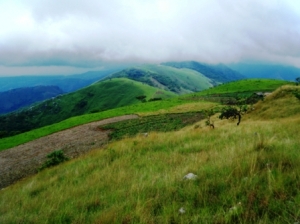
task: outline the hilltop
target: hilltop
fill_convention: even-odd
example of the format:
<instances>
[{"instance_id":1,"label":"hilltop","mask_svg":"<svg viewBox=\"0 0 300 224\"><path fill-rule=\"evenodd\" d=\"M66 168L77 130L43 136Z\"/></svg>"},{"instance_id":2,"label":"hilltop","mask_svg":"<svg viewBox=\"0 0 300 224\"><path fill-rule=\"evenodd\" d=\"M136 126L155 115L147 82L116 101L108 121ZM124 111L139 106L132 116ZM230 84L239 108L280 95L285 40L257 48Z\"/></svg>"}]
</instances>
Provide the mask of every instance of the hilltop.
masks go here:
<instances>
[{"instance_id":1,"label":"hilltop","mask_svg":"<svg viewBox=\"0 0 300 224\"><path fill-rule=\"evenodd\" d=\"M162 114L161 123L172 113L204 112L212 109L217 113L211 117L215 125L215 130L206 126L205 119L199 118L199 120L182 128L178 128L176 118L172 130L164 131L151 130L148 135L136 134L131 137L124 135L121 139L109 142L102 149L93 151L82 157L43 171L35 176L24 180L0 192L1 200L0 204L1 222L24 222L37 223L42 219L50 223L74 222L105 223L245 223L286 223L297 222L300 217L298 211L300 193L298 183L300 173L298 165L300 160L298 149L300 143L298 133L300 105L300 88L292 85L281 87L254 105L243 117L242 123L238 126L230 120L219 120L218 113L221 104L204 101L187 95L179 98L133 105L127 108L114 109L109 112L110 116L135 111L142 117L149 118L147 122L140 122L141 127L146 127L151 120L150 114ZM133 123L128 121L116 124L115 128L134 127ZM76 118L77 122L90 116L104 117L103 112ZM184 177L190 173L196 175L195 179L189 180ZM252 91L260 91L252 87L249 80L247 87ZM218 94L214 88L206 91Z\"/></svg>"},{"instance_id":2,"label":"hilltop","mask_svg":"<svg viewBox=\"0 0 300 224\"><path fill-rule=\"evenodd\" d=\"M170 66L176 68L183 69L181 68L186 68L194 70L202 74L208 78L212 80L214 80L215 84L217 84L229 82L246 78L245 76L236 71L235 71L223 64L213 65L206 64L194 61L185 61L183 62L170 62L162 63L163 65Z\"/></svg>"},{"instance_id":3,"label":"hilltop","mask_svg":"<svg viewBox=\"0 0 300 224\"><path fill-rule=\"evenodd\" d=\"M128 68L116 73L112 74L105 79L111 78L124 77L144 83L151 86L166 90L171 91L177 94L182 94L194 92L199 91L210 88L215 84L214 80L210 79L204 75L194 70L188 69L179 69L168 66L162 65L145 65Z\"/></svg>"}]
</instances>

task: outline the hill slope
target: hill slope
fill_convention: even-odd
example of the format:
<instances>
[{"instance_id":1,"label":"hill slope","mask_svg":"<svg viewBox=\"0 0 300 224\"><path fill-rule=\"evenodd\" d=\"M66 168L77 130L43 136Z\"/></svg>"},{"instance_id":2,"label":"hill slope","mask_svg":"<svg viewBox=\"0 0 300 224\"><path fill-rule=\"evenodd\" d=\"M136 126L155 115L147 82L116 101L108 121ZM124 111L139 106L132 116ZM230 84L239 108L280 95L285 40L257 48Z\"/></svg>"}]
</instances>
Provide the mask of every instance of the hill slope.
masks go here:
<instances>
[{"instance_id":1,"label":"hill slope","mask_svg":"<svg viewBox=\"0 0 300 224\"><path fill-rule=\"evenodd\" d=\"M171 91L175 93L180 94L188 93L203 90L213 86L213 82L211 80L200 73L189 69L181 69L173 68L168 66L160 65L144 65L142 66L132 67L110 75L106 78L120 77L124 77L148 84L148 85L166 90Z\"/></svg>"},{"instance_id":2,"label":"hill slope","mask_svg":"<svg viewBox=\"0 0 300 224\"><path fill-rule=\"evenodd\" d=\"M131 80L123 78L117 78L119 79L114 79L96 83L90 86L69 94L59 96L53 99L48 100L16 113L8 114L4 116L0 116L0 136L4 137L13 135L41 127L61 121L71 117L89 113L97 112L133 104L140 103L140 101L135 97L145 96L147 101L153 98L166 98L174 96L176 95L174 93L162 90Z\"/></svg>"},{"instance_id":3,"label":"hill slope","mask_svg":"<svg viewBox=\"0 0 300 224\"><path fill-rule=\"evenodd\" d=\"M208 78L212 80L213 80L215 85L218 84L242 79L246 78L246 77L239 73L222 64L216 65L211 65L198 62L194 61L186 61L184 62L173 62L161 63L164 65L173 67L178 68L186 68L194 70L202 74Z\"/></svg>"},{"instance_id":4,"label":"hill slope","mask_svg":"<svg viewBox=\"0 0 300 224\"><path fill-rule=\"evenodd\" d=\"M138 136L110 143L102 150L97 150L81 158L42 172L36 176L23 181L0 192L0 222L7 223L16 222L38 223L41 219L51 223L75 222L102 223L293 223L299 219L300 192L299 185L300 168L299 139L298 128L300 124L300 102L294 94L300 94L300 87L285 87L269 96L267 104L273 106L273 112L287 106L289 101L298 109L284 118L265 119L259 115L259 107L249 114L242 125L238 126L226 120L216 120L216 129L212 130L204 126L204 122L197 122L197 129L194 125L178 131L164 133L150 132L148 137ZM190 173L196 174L195 179L189 179L185 176Z\"/></svg>"},{"instance_id":5,"label":"hill slope","mask_svg":"<svg viewBox=\"0 0 300 224\"><path fill-rule=\"evenodd\" d=\"M55 97L58 95L63 94L63 92L59 87L55 86L37 86L33 87L30 87L14 89L9 91L1 92L0 93L0 114L8 113L19 109L19 108L28 106L36 102L51 98L51 97Z\"/></svg>"}]
</instances>

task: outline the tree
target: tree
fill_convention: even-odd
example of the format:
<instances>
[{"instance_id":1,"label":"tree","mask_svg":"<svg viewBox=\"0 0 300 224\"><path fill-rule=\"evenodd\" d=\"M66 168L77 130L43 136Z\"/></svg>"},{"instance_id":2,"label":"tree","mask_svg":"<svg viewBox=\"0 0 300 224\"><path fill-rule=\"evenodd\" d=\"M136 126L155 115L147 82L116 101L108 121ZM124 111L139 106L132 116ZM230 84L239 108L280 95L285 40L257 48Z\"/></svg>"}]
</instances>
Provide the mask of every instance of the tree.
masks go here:
<instances>
[{"instance_id":1,"label":"tree","mask_svg":"<svg viewBox=\"0 0 300 224\"><path fill-rule=\"evenodd\" d=\"M219 117L221 119L225 118L228 119L234 119L238 118L238 122L237 125L239 125L241 121L241 108L239 111L237 108L231 106L223 108L221 113Z\"/></svg>"}]
</instances>

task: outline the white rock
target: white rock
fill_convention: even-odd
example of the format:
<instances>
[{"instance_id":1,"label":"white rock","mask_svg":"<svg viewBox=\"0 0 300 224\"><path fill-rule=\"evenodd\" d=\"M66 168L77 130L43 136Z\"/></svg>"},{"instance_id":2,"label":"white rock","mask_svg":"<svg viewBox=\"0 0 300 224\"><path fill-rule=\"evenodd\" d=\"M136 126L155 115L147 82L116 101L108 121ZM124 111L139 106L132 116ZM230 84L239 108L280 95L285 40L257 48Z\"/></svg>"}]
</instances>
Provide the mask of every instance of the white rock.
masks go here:
<instances>
[{"instance_id":1,"label":"white rock","mask_svg":"<svg viewBox=\"0 0 300 224\"><path fill-rule=\"evenodd\" d=\"M184 214L185 212L185 210L182 206L179 210L179 213Z\"/></svg>"},{"instance_id":2,"label":"white rock","mask_svg":"<svg viewBox=\"0 0 300 224\"><path fill-rule=\"evenodd\" d=\"M183 179L193 180L197 179L197 175L196 175L192 173L187 173L189 174L185 175Z\"/></svg>"}]
</instances>

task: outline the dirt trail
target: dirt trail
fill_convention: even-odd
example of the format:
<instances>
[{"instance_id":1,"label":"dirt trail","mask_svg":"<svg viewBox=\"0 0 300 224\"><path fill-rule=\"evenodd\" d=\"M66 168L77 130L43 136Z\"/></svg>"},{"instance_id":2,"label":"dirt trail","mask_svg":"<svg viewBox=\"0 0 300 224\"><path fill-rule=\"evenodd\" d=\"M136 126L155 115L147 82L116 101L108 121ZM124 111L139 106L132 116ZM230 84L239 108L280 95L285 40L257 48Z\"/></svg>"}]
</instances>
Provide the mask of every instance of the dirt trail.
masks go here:
<instances>
[{"instance_id":1,"label":"dirt trail","mask_svg":"<svg viewBox=\"0 0 300 224\"><path fill-rule=\"evenodd\" d=\"M49 135L27 143L0 152L0 189L10 185L15 182L23 178L36 173L38 168L47 160L46 156L53 151L62 149L65 155L70 158L75 158L93 149L99 148L108 142L108 135L110 131L99 130L97 126L120 121L139 118L137 115L124 115L126 116L121 116L90 123L72 128Z\"/></svg>"}]
</instances>

